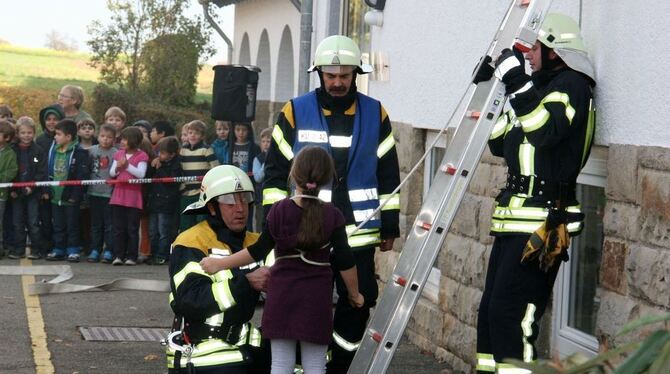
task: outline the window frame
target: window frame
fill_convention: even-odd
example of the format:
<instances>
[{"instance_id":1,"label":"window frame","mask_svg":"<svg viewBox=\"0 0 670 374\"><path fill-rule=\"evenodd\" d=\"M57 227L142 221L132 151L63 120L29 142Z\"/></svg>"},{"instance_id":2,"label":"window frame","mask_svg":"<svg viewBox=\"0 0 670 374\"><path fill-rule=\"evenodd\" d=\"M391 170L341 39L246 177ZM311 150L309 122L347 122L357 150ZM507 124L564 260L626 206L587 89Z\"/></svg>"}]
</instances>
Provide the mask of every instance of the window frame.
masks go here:
<instances>
[{"instance_id":1,"label":"window frame","mask_svg":"<svg viewBox=\"0 0 670 374\"><path fill-rule=\"evenodd\" d=\"M598 354L599 343L596 337L568 325L569 321L570 301L570 283L572 266L561 266L554 285L552 305L552 334L551 343L552 351L558 352L561 358L577 353L581 353L588 357L592 357ZM589 159L577 179L577 184L605 188L607 181L607 147L594 146ZM569 251L572 259L572 246Z\"/></svg>"}]
</instances>

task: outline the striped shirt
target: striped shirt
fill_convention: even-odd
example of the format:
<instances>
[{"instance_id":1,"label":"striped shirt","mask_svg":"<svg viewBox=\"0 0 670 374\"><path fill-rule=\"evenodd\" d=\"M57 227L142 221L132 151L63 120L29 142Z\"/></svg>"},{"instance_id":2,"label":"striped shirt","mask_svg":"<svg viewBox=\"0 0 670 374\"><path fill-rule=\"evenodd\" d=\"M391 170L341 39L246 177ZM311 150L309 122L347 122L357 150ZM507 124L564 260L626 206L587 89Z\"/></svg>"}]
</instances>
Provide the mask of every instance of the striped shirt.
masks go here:
<instances>
[{"instance_id":1,"label":"striped shirt","mask_svg":"<svg viewBox=\"0 0 670 374\"><path fill-rule=\"evenodd\" d=\"M183 176L203 176L211 169L219 165L219 163L211 147L207 146L203 141L194 145L191 145L187 143L183 145L180 152L181 160L181 165L183 172ZM199 194L200 188L200 182L196 181L194 182L182 183L181 191L183 196L194 196Z\"/></svg>"}]
</instances>

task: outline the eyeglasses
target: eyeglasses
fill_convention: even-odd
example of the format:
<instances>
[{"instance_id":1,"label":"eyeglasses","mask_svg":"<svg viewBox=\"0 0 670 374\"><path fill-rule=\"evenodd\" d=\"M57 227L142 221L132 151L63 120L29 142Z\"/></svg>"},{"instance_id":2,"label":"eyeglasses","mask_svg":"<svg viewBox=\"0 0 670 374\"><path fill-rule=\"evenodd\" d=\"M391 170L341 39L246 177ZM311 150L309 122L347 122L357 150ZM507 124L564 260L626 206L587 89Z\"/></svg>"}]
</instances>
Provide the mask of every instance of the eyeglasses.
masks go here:
<instances>
[{"instance_id":1,"label":"eyeglasses","mask_svg":"<svg viewBox=\"0 0 670 374\"><path fill-rule=\"evenodd\" d=\"M66 95L61 93L59 93L58 96L59 99L63 98L72 99L74 98L71 96Z\"/></svg>"},{"instance_id":2,"label":"eyeglasses","mask_svg":"<svg viewBox=\"0 0 670 374\"><path fill-rule=\"evenodd\" d=\"M253 193L249 192L237 192L239 193L234 193L221 195L216 198L217 202L221 204L231 205L242 204L248 204L253 202Z\"/></svg>"}]
</instances>

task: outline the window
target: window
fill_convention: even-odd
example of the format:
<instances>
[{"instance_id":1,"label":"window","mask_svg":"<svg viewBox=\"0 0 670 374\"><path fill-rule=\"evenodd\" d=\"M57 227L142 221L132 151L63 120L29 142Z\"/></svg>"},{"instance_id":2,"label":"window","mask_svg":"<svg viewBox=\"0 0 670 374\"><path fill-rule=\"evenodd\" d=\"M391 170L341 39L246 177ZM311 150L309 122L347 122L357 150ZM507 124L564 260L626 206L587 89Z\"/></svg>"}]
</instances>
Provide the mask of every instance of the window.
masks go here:
<instances>
[{"instance_id":1,"label":"window","mask_svg":"<svg viewBox=\"0 0 670 374\"><path fill-rule=\"evenodd\" d=\"M585 218L585 224L583 232L572 240L570 252L570 261L564 264L560 269L554 289L553 318L553 347L562 357L578 352L588 355L595 355L598 350L598 343L595 337L596 314L599 306L599 298L597 290L599 284L598 271L600 266L603 238L603 217L606 200L604 188L606 181L606 148L594 148L588 162L578 179L577 193Z\"/></svg>"},{"instance_id":2,"label":"window","mask_svg":"<svg viewBox=\"0 0 670 374\"><path fill-rule=\"evenodd\" d=\"M365 14L370 8L366 5L364 0L347 0L344 8L346 12L343 22L344 35L346 35L356 42L361 50L363 63L370 63L370 48L371 37L370 26L364 22L364 18ZM357 74L356 84L359 92L366 94L368 93L368 86L369 78L367 74Z\"/></svg>"}]
</instances>

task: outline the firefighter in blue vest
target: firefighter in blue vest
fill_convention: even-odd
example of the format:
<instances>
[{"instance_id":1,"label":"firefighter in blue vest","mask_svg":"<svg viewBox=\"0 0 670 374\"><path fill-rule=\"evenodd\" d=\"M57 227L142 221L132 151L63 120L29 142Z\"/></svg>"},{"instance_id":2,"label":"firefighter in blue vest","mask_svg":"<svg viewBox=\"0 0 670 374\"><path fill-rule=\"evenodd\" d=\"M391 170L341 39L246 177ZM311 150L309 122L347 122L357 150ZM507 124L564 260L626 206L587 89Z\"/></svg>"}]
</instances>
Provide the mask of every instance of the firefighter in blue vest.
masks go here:
<instances>
[{"instance_id":1,"label":"firefighter in blue vest","mask_svg":"<svg viewBox=\"0 0 670 374\"><path fill-rule=\"evenodd\" d=\"M594 134L593 88L595 84L594 71L581 37L578 24L568 16L549 13L544 21L535 44L525 57L532 71L530 76L525 73L525 61L519 51L503 50L496 63L495 76L505 84L508 106L495 125L489 140L489 148L494 155L504 157L508 168L507 184L498 196L492 220L491 232L495 239L489 261L484 290L479 308L477 332L477 373L529 373L529 371L504 362L509 357L529 363L538 357L534 344L539 334L539 321L545 311L561 261L566 261L570 237L579 234L584 223L576 196L576 180L589 155ZM482 78L479 73L475 83Z\"/></svg>"},{"instance_id":2,"label":"firefighter in blue vest","mask_svg":"<svg viewBox=\"0 0 670 374\"><path fill-rule=\"evenodd\" d=\"M269 274L268 268L264 266L273 263L272 258L266 259L265 263L256 263L242 268L227 270L211 275L202 270L199 263L205 256L225 256L243 249L256 242L258 234L246 231L249 204L253 202L254 188L246 173L230 164L213 168L207 172L202 181L199 200L185 208L184 214L204 214L207 219L181 233L173 243L169 264L169 270L171 287L170 305L175 314L175 321L172 332L167 340L167 352L169 373L225 373L230 374L269 373L269 350L262 348L260 332L250 322L259 299L260 291L265 289Z\"/></svg>"},{"instance_id":3,"label":"firefighter in blue vest","mask_svg":"<svg viewBox=\"0 0 670 374\"><path fill-rule=\"evenodd\" d=\"M363 336L371 308L375 303L379 292L375 276L375 247L385 252L392 249L395 238L399 236L399 193L392 193L399 184L399 166L389 117L380 102L358 92L355 82L357 74L371 73L371 66L361 63L361 53L355 42L348 37L337 35L325 39L317 46L314 64L308 71L318 73L321 86L313 91L289 101L283 108L273 129L271 145L266 159L263 204L266 210L275 202L289 196L288 176L293 157L305 145L318 145L329 151L335 161L336 176L331 187L322 189L319 197L325 201L332 201L343 213L346 219L346 227L358 270L359 287L367 302L363 308L352 308L347 301L346 289L338 272L335 281L339 299L335 309L333 341L331 345L332 358L328 365L328 373L345 373ZM387 204L358 231L351 235L354 229L371 215L380 205L380 201L388 200Z\"/></svg>"}]
</instances>

